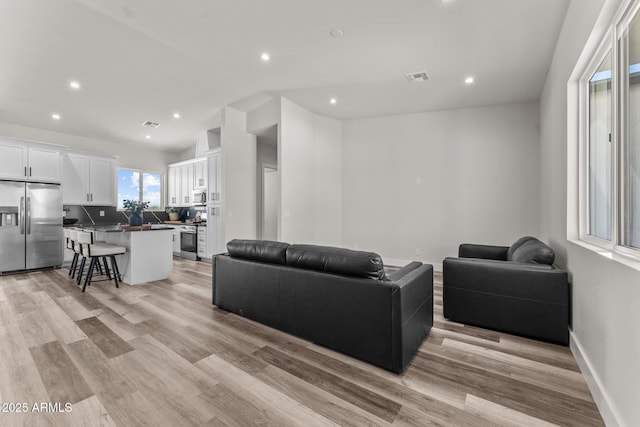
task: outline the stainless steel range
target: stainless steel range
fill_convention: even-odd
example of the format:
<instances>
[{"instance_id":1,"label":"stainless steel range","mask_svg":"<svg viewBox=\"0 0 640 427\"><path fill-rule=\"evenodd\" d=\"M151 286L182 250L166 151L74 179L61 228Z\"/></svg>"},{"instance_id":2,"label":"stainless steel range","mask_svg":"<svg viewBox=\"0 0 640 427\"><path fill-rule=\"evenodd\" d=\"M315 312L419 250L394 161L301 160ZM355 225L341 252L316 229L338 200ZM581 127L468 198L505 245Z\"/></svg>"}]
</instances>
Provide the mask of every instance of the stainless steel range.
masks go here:
<instances>
[{"instance_id":1,"label":"stainless steel range","mask_svg":"<svg viewBox=\"0 0 640 427\"><path fill-rule=\"evenodd\" d=\"M0 273L21 270L60 266L63 261L63 241L62 194L60 185L54 184L8 181L0 181Z\"/></svg>"},{"instance_id":2,"label":"stainless steel range","mask_svg":"<svg viewBox=\"0 0 640 427\"><path fill-rule=\"evenodd\" d=\"M193 225L180 225L180 256L187 259L196 260L198 259L197 248L197 227Z\"/></svg>"}]
</instances>

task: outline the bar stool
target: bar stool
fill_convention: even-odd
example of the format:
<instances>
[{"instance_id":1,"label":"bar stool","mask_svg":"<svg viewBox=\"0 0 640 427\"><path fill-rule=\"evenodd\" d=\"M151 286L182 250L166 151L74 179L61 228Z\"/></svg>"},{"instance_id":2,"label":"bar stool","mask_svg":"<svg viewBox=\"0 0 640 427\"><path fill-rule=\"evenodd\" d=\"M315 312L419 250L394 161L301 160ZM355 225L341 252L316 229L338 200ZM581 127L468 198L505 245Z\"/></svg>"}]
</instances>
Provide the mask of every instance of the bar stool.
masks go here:
<instances>
[{"instance_id":1,"label":"bar stool","mask_svg":"<svg viewBox=\"0 0 640 427\"><path fill-rule=\"evenodd\" d=\"M66 249L73 250L74 254L72 261L69 268L69 274L67 275L74 277L76 265L79 257L79 253L74 251L74 242L71 238L71 231L76 229L67 228L63 228L63 232L65 240Z\"/></svg>"},{"instance_id":2,"label":"bar stool","mask_svg":"<svg viewBox=\"0 0 640 427\"><path fill-rule=\"evenodd\" d=\"M78 240L78 232L84 231L85 232L91 233L93 244L107 244L104 242L95 240L94 230L75 227L69 229L69 239L74 251L74 259L73 259L70 273L71 277L76 279L77 284L80 286L86 263L86 258L84 255L80 260L81 252L81 246L82 246ZM101 263L97 263L99 274L103 275L105 270L108 272L107 260L103 257L104 267L104 271ZM107 278L111 279L110 273Z\"/></svg>"},{"instance_id":3,"label":"bar stool","mask_svg":"<svg viewBox=\"0 0 640 427\"><path fill-rule=\"evenodd\" d=\"M102 259L108 279L102 280L110 280L113 278L117 289L119 286L119 281L121 281L121 277L115 257L115 255L120 255L126 253L125 247L104 243L94 243L94 238L93 233L85 231L77 231L77 240L80 246L80 251L83 258L80 271L78 277L80 282L83 268L87 258L91 259L90 260L89 268L87 272L82 290L84 293L87 286L91 284L95 269L100 267L100 260ZM110 271L107 262L106 258L110 258L111 262L112 271Z\"/></svg>"},{"instance_id":4,"label":"bar stool","mask_svg":"<svg viewBox=\"0 0 640 427\"><path fill-rule=\"evenodd\" d=\"M80 244L78 241L78 232L81 230L77 228L72 228L68 230L69 238L69 243L67 247L74 251L74 255L70 269L69 276L70 274L71 278L76 278L78 285L80 284L80 280L85 263L85 259L84 257L80 260L81 251L80 250ZM77 278L76 277L76 273L78 273ZM77 263L80 261L80 264Z\"/></svg>"}]
</instances>

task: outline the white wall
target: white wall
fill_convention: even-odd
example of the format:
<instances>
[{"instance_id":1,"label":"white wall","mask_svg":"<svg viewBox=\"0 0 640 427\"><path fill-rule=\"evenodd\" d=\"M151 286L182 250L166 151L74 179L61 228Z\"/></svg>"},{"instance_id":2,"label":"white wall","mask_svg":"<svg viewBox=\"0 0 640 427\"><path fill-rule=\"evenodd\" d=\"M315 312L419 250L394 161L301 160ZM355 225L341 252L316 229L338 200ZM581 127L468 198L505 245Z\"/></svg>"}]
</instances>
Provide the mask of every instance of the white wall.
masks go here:
<instances>
[{"instance_id":1,"label":"white wall","mask_svg":"<svg viewBox=\"0 0 640 427\"><path fill-rule=\"evenodd\" d=\"M340 171L341 167L341 122L317 115L282 97L279 132L278 159L281 183L281 240L293 243L311 243L331 245L341 245L341 226L340 217L342 198Z\"/></svg>"},{"instance_id":2,"label":"white wall","mask_svg":"<svg viewBox=\"0 0 640 427\"><path fill-rule=\"evenodd\" d=\"M540 104L541 114L541 149L540 188L542 199L540 214L542 235L560 255L558 261L572 273L573 328L571 345L607 425L640 426L640 337L638 330L640 323L640 272L625 266L569 241L566 236L577 237L577 149L575 112L577 104L575 81L568 82L577 63L582 64L593 50L603 29L622 0L573 0L570 5L547 78ZM580 57L584 48L586 54ZM602 8L602 15L597 19Z\"/></svg>"},{"instance_id":3,"label":"white wall","mask_svg":"<svg viewBox=\"0 0 640 427\"><path fill-rule=\"evenodd\" d=\"M245 114L229 107L223 108L221 133L222 193L223 201L222 205L223 225L223 242L238 238L256 239L256 136L246 132Z\"/></svg>"},{"instance_id":4,"label":"white wall","mask_svg":"<svg viewBox=\"0 0 640 427\"><path fill-rule=\"evenodd\" d=\"M458 245L464 242L507 245L524 235L538 235L539 175L538 103L519 104L443 111L352 120L343 123L343 246L379 252L388 263L402 263L412 259L433 263L436 269L440 269L442 260L448 256L456 256Z\"/></svg>"},{"instance_id":5,"label":"white wall","mask_svg":"<svg viewBox=\"0 0 640 427\"><path fill-rule=\"evenodd\" d=\"M275 98L259 106L247 113L247 132L255 133L271 126L279 124L281 116L281 98Z\"/></svg>"},{"instance_id":6,"label":"white wall","mask_svg":"<svg viewBox=\"0 0 640 427\"><path fill-rule=\"evenodd\" d=\"M82 151L98 155L118 156L116 163L117 167L140 169L165 173L167 163L175 162L176 154L153 149L151 146L101 140L45 130L0 122L0 135L9 137L62 145L74 150Z\"/></svg>"}]
</instances>

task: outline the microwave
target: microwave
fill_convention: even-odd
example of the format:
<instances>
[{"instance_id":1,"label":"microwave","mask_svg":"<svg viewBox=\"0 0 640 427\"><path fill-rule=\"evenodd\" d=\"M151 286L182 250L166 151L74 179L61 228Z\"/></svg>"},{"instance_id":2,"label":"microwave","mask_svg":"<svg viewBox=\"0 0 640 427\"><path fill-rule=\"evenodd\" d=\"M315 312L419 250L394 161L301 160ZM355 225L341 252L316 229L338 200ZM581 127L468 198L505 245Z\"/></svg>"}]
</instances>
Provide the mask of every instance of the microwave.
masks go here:
<instances>
[{"instance_id":1,"label":"microwave","mask_svg":"<svg viewBox=\"0 0 640 427\"><path fill-rule=\"evenodd\" d=\"M205 205L206 203L206 191L195 191L193 192L192 203L194 205Z\"/></svg>"}]
</instances>

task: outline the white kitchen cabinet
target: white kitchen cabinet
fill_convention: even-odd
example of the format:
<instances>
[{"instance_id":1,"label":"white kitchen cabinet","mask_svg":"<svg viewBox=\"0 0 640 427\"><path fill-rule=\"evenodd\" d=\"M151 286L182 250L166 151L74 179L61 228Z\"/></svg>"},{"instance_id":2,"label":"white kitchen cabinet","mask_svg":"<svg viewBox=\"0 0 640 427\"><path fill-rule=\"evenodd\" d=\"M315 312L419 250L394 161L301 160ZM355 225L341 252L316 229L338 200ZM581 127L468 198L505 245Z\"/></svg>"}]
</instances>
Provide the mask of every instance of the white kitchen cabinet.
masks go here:
<instances>
[{"instance_id":1,"label":"white kitchen cabinet","mask_svg":"<svg viewBox=\"0 0 640 427\"><path fill-rule=\"evenodd\" d=\"M61 153L60 149L42 145L30 144L28 150L28 170L29 180L41 182L53 182L57 183L61 182Z\"/></svg>"},{"instance_id":2,"label":"white kitchen cabinet","mask_svg":"<svg viewBox=\"0 0 640 427\"><path fill-rule=\"evenodd\" d=\"M207 189L207 183L208 179L207 174L207 160L203 159L197 161L193 163L193 190L198 190Z\"/></svg>"},{"instance_id":3,"label":"white kitchen cabinet","mask_svg":"<svg viewBox=\"0 0 640 427\"><path fill-rule=\"evenodd\" d=\"M181 206L180 189L180 167L175 167L171 166L168 168L167 189L167 206Z\"/></svg>"},{"instance_id":4,"label":"white kitchen cabinet","mask_svg":"<svg viewBox=\"0 0 640 427\"><path fill-rule=\"evenodd\" d=\"M188 206L193 204L193 195L194 191L203 191L208 193L208 187L210 176L208 169L208 159L196 159L168 165L167 194L167 206Z\"/></svg>"},{"instance_id":5,"label":"white kitchen cabinet","mask_svg":"<svg viewBox=\"0 0 640 427\"><path fill-rule=\"evenodd\" d=\"M172 238L173 254L176 255L180 255L181 250L180 247L180 243L181 233L180 229L177 227L173 230L172 234Z\"/></svg>"},{"instance_id":6,"label":"white kitchen cabinet","mask_svg":"<svg viewBox=\"0 0 640 427\"><path fill-rule=\"evenodd\" d=\"M222 205L217 203L215 204L211 204L207 206L207 223L206 230L207 236L206 257L209 258L216 254L222 253L226 251L222 234Z\"/></svg>"},{"instance_id":7,"label":"white kitchen cabinet","mask_svg":"<svg viewBox=\"0 0 640 427\"><path fill-rule=\"evenodd\" d=\"M44 182L58 183L61 182L61 147L53 145L35 143L7 138L0 138L0 178Z\"/></svg>"},{"instance_id":8,"label":"white kitchen cabinet","mask_svg":"<svg viewBox=\"0 0 640 427\"><path fill-rule=\"evenodd\" d=\"M220 150L211 151L207 156L208 191L208 201L211 202L218 203L222 201L221 180L221 155Z\"/></svg>"},{"instance_id":9,"label":"white kitchen cabinet","mask_svg":"<svg viewBox=\"0 0 640 427\"><path fill-rule=\"evenodd\" d=\"M90 204L104 206L116 204L114 198L115 162L112 158L107 158L92 156L90 159L89 177L90 191Z\"/></svg>"},{"instance_id":10,"label":"white kitchen cabinet","mask_svg":"<svg viewBox=\"0 0 640 427\"><path fill-rule=\"evenodd\" d=\"M28 150L27 146L23 143L7 139L0 139L0 177L8 179L16 179L23 180L27 179L27 160Z\"/></svg>"},{"instance_id":11,"label":"white kitchen cabinet","mask_svg":"<svg viewBox=\"0 0 640 427\"><path fill-rule=\"evenodd\" d=\"M63 203L73 205L87 205L110 206L115 205L114 192L115 160L111 158L87 155L82 153L66 152L64 158L63 191Z\"/></svg>"},{"instance_id":12,"label":"white kitchen cabinet","mask_svg":"<svg viewBox=\"0 0 640 427\"><path fill-rule=\"evenodd\" d=\"M64 157L63 164L64 164L63 183L63 203L70 205L84 205L90 203L89 190L89 174L90 160L88 155L67 152Z\"/></svg>"},{"instance_id":13,"label":"white kitchen cabinet","mask_svg":"<svg viewBox=\"0 0 640 427\"><path fill-rule=\"evenodd\" d=\"M207 226L197 226L197 256L201 258L208 258L207 247Z\"/></svg>"},{"instance_id":14,"label":"white kitchen cabinet","mask_svg":"<svg viewBox=\"0 0 640 427\"><path fill-rule=\"evenodd\" d=\"M192 203L193 181L193 169L192 164L187 164L180 167L180 199L182 204L188 205Z\"/></svg>"}]
</instances>

